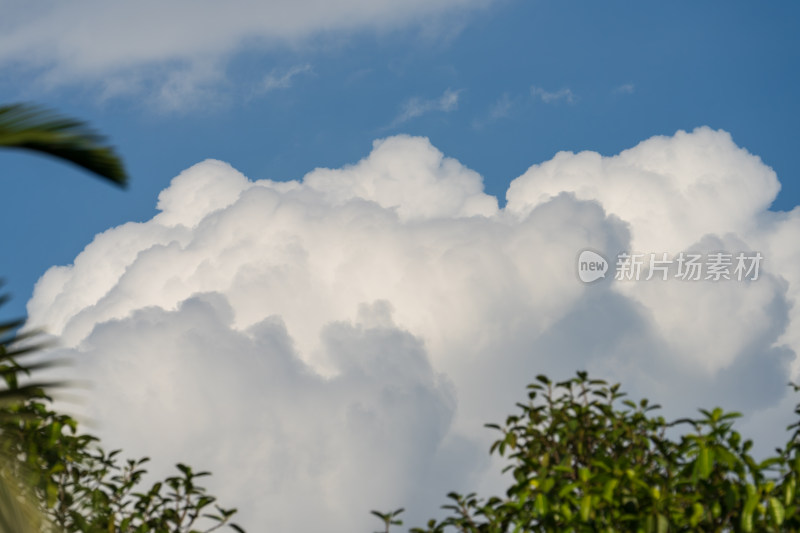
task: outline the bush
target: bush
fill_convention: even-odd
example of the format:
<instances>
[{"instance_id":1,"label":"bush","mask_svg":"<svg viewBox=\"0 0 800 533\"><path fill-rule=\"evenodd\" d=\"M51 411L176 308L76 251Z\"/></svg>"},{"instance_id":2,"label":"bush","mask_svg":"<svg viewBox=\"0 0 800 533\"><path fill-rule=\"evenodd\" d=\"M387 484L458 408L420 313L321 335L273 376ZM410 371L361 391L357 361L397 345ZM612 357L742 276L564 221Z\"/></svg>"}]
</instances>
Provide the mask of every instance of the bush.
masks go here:
<instances>
[{"instance_id":1,"label":"bush","mask_svg":"<svg viewBox=\"0 0 800 533\"><path fill-rule=\"evenodd\" d=\"M776 454L758 463L749 453L753 445L732 428L738 413L700 409L701 417L670 422L651 413L660 406L626 400L618 384L610 386L605 381L589 379L585 372L578 372L575 378L555 384L541 374L529 388L528 403L518 404L519 413L508 417L503 425L487 424L503 434L491 447L491 451L509 459L514 482L503 497L478 498L475 494L449 493L448 516L440 521L430 520L425 528L413 528L412 532L440 533L452 529L464 532L583 531L665 532L670 531L800 531L800 504L796 495L800 464L800 422L788 427L791 437L783 448L776 449ZM391 524L401 524L396 513L376 513L388 529ZM669 437L681 426L689 430L677 438Z\"/></svg>"}]
</instances>

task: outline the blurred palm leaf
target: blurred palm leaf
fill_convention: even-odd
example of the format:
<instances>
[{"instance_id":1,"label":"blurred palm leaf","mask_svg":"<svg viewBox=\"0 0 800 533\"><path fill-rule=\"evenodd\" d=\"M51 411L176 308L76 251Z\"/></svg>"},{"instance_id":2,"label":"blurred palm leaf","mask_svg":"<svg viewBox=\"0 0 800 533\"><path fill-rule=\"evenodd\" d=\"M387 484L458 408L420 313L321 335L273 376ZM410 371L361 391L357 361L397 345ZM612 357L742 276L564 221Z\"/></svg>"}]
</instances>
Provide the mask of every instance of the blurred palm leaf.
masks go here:
<instances>
[{"instance_id":1,"label":"blurred palm leaf","mask_svg":"<svg viewBox=\"0 0 800 533\"><path fill-rule=\"evenodd\" d=\"M45 345L37 340L39 332L18 332L25 320L0 321L0 376L5 383L5 387L0 387L0 532L37 533L43 531L46 520L31 489L32 483L32 474L27 466L19 460L17 455L22 448L22 437L19 431L21 422L32 415L24 410L26 403L33 400L46 398L45 390L60 385L55 382L35 381L19 384L20 375L30 375L31 371L46 368L52 365L53 361L40 361L23 365L18 360L29 358ZM0 306L8 300L7 295L0 295Z\"/></svg>"},{"instance_id":2,"label":"blurred palm leaf","mask_svg":"<svg viewBox=\"0 0 800 533\"><path fill-rule=\"evenodd\" d=\"M37 151L77 165L101 177L124 187L127 183L128 177L123 164L112 147L105 143L105 138L95 132L82 121L64 117L46 109L31 104L14 104L0 107L0 147L23 149Z\"/></svg>"},{"instance_id":3,"label":"blurred palm leaf","mask_svg":"<svg viewBox=\"0 0 800 533\"><path fill-rule=\"evenodd\" d=\"M14 411L10 407L33 398L45 398L45 389L62 385L56 382L33 381L20 384L19 379L20 375L29 376L32 371L39 370L53 366L56 362L51 360L22 364L18 362L35 354L46 345L36 340L39 335L38 331L20 333L18 329L23 325L24 320L13 320L0 323L0 377L5 383L5 387L0 387L0 423ZM0 295L0 306L6 300Z\"/></svg>"},{"instance_id":4,"label":"blurred palm leaf","mask_svg":"<svg viewBox=\"0 0 800 533\"><path fill-rule=\"evenodd\" d=\"M46 519L37 504L35 497L25 483L21 481L19 476L15 475L6 468L2 468L0 472L0 531L22 533L40 533L44 531L53 531L53 529L45 527Z\"/></svg>"}]
</instances>

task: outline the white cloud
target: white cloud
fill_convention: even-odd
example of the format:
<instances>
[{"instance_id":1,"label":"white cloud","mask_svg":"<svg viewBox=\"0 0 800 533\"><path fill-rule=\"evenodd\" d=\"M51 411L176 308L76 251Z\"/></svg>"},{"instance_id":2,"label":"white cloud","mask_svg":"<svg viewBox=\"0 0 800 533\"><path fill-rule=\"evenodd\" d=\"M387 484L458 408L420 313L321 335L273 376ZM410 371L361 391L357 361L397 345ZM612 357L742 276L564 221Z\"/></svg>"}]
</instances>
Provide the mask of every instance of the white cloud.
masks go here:
<instances>
[{"instance_id":1,"label":"white cloud","mask_svg":"<svg viewBox=\"0 0 800 533\"><path fill-rule=\"evenodd\" d=\"M266 92L277 89L283 89L291 87L294 79L298 75L311 72L313 68L308 64L303 64L301 65L296 65L281 73L274 69L268 74L264 78L259 89L263 92Z\"/></svg>"},{"instance_id":2,"label":"white cloud","mask_svg":"<svg viewBox=\"0 0 800 533\"><path fill-rule=\"evenodd\" d=\"M614 89L614 93L621 94L631 94L635 92L635 85L631 83L627 83L619 86Z\"/></svg>"},{"instance_id":3,"label":"white cloud","mask_svg":"<svg viewBox=\"0 0 800 533\"><path fill-rule=\"evenodd\" d=\"M259 50L296 45L312 37L364 30L385 31L414 26L487 6L493 0L376 0L366 3L359 0L328 1L324 0L234 0L222 3L211 0L179 0L166 3L149 0L133 2L107 2L99 0L77 0L67 3L50 0L35 3L2 4L3 16L0 20L0 67L16 66L35 73L45 85L94 82L116 94L114 88L139 84L155 88L154 95L175 76L185 79L198 72L214 69L219 79L224 79L225 60L238 51L246 48Z\"/></svg>"},{"instance_id":4,"label":"white cloud","mask_svg":"<svg viewBox=\"0 0 800 533\"><path fill-rule=\"evenodd\" d=\"M473 120L472 125L473 129L480 129L493 122L510 117L512 112L517 108L519 104L517 98L513 98L507 93L503 93L503 95L490 105L486 114Z\"/></svg>"},{"instance_id":5,"label":"white cloud","mask_svg":"<svg viewBox=\"0 0 800 533\"><path fill-rule=\"evenodd\" d=\"M615 156L563 152L529 170L510 185L506 209L482 192L480 175L438 152L426 139L400 136L377 141L366 159L340 169L316 169L297 182L251 181L226 163L208 160L182 172L159 197L159 214L147 222L122 225L97 236L70 266L51 268L38 283L28 308L32 325L45 325L62 340L61 354L76 360L75 371L97 384L82 410L99 424L108 445L157 458L159 468L181 460L215 472L211 488L226 503L238 505L250 530L355 531L373 527L368 510L409 507L408 525L420 525L440 507L447 491L501 487L497 478L487 473L487 422L503 420L538 372L564 379L580 368L610 380L620 380L633 397L644 395L668 406L667 416L690 415L696 407L720 405L747 413L745 423L770 444L780 439L793 402L784 383L799 374L795 354L800 346L800 310L790 304L800 296L800 210L778 214L767 210L779 187L776 175L755 156L736 146L728 133L702 128L668 137L653 137ZM608 254L621 250L675 253L682 250L759 250L765 258L760 279L753 282L637 282L582 285L574 272L577 253L586 246Z\"/></svg>"},{"instance_id":6,"label":"white cloud","mask_svg":"<svg viewBox=\"0 0 800 533\"><path fill-rule=\"evenodd\" d=\"M564 101L570 104L573 104L575 100L575 96L570 88L563 88L557 91L551 92L536 86L531 86L531 92L532 96L540 98L545 103L549 104Z\"/></svg>"},{"instance_id":7,"label":"white cloud","mask_svg":"<svg viewBox=\"0 0 800 533\"><path fill-rule=\"evenodd\" d=\"M509 115L514 104L513 103L508 93L504 93L498 101L491 106L489 114L490 119L494 119L505 118Z\"/></svg>"},{"instance_id":8,"label":"white cloud","mask_svg":"<svg viewBox=\"0 0 800 533\"><path fill-rule=\"evenodd\" d=\"M425 100L427 99L414 98L410 99L403 104L400 114L394 119L389 128L393 127L412 119L431 112L451 112L457 109L459 97L461 90L455 90L447 89L439 98Z\"/></svg>"}]
</instances>

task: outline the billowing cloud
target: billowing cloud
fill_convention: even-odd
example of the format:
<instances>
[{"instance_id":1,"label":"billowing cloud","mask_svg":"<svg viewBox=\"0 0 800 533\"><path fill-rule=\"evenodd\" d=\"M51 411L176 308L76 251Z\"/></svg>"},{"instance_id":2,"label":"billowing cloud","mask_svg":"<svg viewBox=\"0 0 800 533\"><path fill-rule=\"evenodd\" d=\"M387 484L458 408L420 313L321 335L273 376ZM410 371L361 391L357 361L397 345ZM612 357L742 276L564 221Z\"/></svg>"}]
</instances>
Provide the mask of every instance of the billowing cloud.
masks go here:
<instances>
[{"instance_id":1,"label":"billowing cloud","mask_svg":"<svg viewBox=\"0 0 800 533\"><path fill-rule=\"evenodd\" d=\"M243 509L242 522L252 530L363 531L372 526L369 509L410 508L407 524L418 525L436 512L447 491L500 487L485 451L493 435L482 424L504 419L538 372L564 378L582 368L666 405L666 416L691 414L696 407L720 405L746 413L745 425L770 445L781 439L793 399L784 383L798 374L795 352L800 348L800 316L791 303L800 296L800 210L780 214L767 210L780 187L774 172L721 131L702 129L649 139L615 156L562 152L511 182L505 209L482 191L481 176L435 149L427 139L399 136L376 141L368 157L342 169L316 169L297 182L252 181L224 162L208 160L183 171L158 198L159 213L149 221L114 227L96 237L70 266L53 267L39 281L28 307L32 326L45 326L61 338L60 354L75 361L75 373L95 383L81 412L96 422L109 445L157 458L161 468L182 459L214 472L212 491ZM757 281L618 281L611 278L584 285L577 276L576 257L588 247L610 259L620 251L663 253L759 252L764 258Z\"/></svg>"},{"instance_id":2,"label":"billowing cloud","mask_svg":"<svg viewBox=\"0 0 800 533\"><path fill-rule=\"evenodd\" d=\"M281 46L293 46L311 37L363 30L386 31L426 22L454 12L470 10L488 5L492 0L348 0L333 2L322 0L236 0L222 3L211 0L182 0L166 3L147 0L132 2L105 2L98 0L77 0L68 4L52 0L46 0L35 4L3 2L0 23L0 67L18 66L36 73L46 85L93 81L101 84L110 95L149 85L170 92L182 88L190 94L222 77L226 58L245 47L259 49Z\"/></svg>"}]
</instances>

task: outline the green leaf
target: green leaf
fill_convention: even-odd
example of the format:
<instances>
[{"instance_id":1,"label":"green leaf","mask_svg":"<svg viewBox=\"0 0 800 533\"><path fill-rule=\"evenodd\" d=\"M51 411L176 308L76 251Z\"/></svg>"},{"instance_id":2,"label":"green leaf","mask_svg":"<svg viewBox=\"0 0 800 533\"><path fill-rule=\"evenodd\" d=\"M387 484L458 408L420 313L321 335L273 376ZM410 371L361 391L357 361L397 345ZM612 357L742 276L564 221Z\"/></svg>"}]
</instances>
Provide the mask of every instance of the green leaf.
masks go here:
<instances>
[{"instance_id":1,"label":"green leaf","mask_svg":"<svg viewBox=\"0 0 800 533\"><path fill-rule=\"evenodd\" d=\"M582 498L580 504L580 517L583 522L588 522L592 508L592 496L589 494L585 494Z\"/></svg>"},{"instance_id":2,"label":"green leaf","mask_svg":"<svg viewBox=\"0 0 800 533\"><path fill-rule=\"evenodd\" d=\"M17 104L0 107L0 147L13 148L37 151L77 165L94 174L121 186L125 186L128 178L122 162L111 147L105 144L105 139L92 130L83 122L58 115L51 111L29 104Z\"/></svg>"},{"instance_id":3,"label":"green leaf","mask_svg":"<svg viewBox=\"0 0 800 533\"><path fill-rule=\"evenodd\" d=\"M752 484L748 484L747 487L748 497L742 510L740 526L745 533L749 533L753 531L753 515L758 501L755 492L755 488Z\"/></svg>"},{"instance_id":4,"label":"green leaf","mask_svg":"<svg viewBox=\"0 0 800 533\"><path fill-rule=\"evenodd\" d=\"M608 502L611 503L614 495L614 491L619 483L619 479L613 478L607 481L604 487L603 492L603 499Z\"/></svg>"},{"instance_id":5,"label":"green leaf","mask_svg":"<svg viewBox=\"0 0 800 533\"><path fill-rule=\"evenodd\" d=\"M660 513L656 515L656 529L657 533L667 533L669 529L669 524L666 517Z\"/></svg>"},{"instance_id":6,"label":"green leaf","mask_svg":"<svg viewBox=\"0 0 800 533\"><path fill-rule=\"evenodd\" d=\"M768 501L768 507L770 516L772 521L776 526L780 526L784 522L785 516L785 508L778 499L774 497L770 497Z\"/></svg>"},{"instance_id":7,"label":"green leaf","mask_svg":"<svg viewBox=\"0 0 800 533\"><path fill-rule=\"evenodd\" d=\"M794 475L790 475L789 478L784 485L784 503L786 506L791 505L794 501L796 485L796 479Z\"/></svg>"},{"instance_id":8,"label":"green leaf","mask_svg":"<svg viewBox=\"0 0 800 533\"><path fill-rule=\"evenodd\" d=\"M703 506L699 503L695 502L692 506L692 513L689 520L691 526L695 527L699 524L702 519L704 515L704 510Z\"/></svg>"},{"instance_id":9,"label":"green leaf","mask_svg":"<svg viewBox=\"0 0 800 533\"><path fill-rule=\"evenodd\" d=\"M712 469L713 457L713 453L709 448L704 445L701 445L698 454L695 465L695 471L696 475L699 479L704 480L710 476Z\"/></svg>"},{"instance_id":10,"label":"green leaf","mask_svg":"<svg viewBox=\"0 0 800 533\"><path fill-rule=\"evenodd\" d=\"M547 512L547 500L545 496L540 492L536 495L534 508L536 513L540 516L544 516Z\"/></svg>"}]
</instances>

